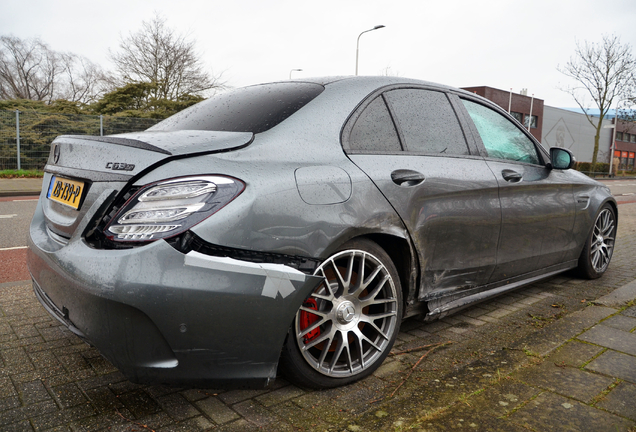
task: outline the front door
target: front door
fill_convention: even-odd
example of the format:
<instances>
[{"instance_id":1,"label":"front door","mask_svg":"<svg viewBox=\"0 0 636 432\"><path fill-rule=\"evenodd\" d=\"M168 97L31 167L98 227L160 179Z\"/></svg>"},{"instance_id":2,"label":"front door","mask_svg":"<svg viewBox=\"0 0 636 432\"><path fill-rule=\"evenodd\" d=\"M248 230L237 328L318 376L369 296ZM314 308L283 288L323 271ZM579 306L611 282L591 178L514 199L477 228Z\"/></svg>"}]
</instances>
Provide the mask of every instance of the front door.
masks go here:
<instances>
[{"instance_id":1,"label":"front door","mask_svg":"<svg viewBox=\"0 0 636 432\"><path fill-rule=\"evenodd\" d=\"M497 179L502 213L502 225L497 254L497 265L490 282L496 282L562 263L565 259L566 252L572 245L572 230L574 222L575 208L572 186L564 173L546 166L545 159L532 139L518 125L502 114L475 101L462 99L483 145L487 164Z\"/></svg>"}]
</instances>

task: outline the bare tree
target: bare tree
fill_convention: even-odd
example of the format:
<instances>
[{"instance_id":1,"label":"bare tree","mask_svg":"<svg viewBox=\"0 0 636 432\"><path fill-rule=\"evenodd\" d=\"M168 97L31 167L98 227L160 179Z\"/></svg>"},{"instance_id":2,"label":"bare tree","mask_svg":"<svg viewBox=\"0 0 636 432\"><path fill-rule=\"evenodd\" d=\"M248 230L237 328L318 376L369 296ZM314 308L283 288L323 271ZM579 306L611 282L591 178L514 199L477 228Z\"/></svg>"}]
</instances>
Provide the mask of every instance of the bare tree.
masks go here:
<instances>
[{"instance_id":1,"label":"bare tree","mask_svg":"<svg viewBox=\"0 0 636 432\"><path fill-rule=\"evenodd\" d=\"M587 119L596 130L591 170L594 172L598 154L600 134L603 120L614 102L633 97L633 86L636 63L629 44L622 44L618 37L605 35L601 43L597 44L586 42L582 45L578 43L574 55L563 68L559 67L559 71L577 81L577 85L563 89L572 95L576 102L586 115ZM589 106L585 100L590 95L595 107L599 109L599 117L593 117L589 112Z\"/></svg>"},{"instance_id":2,"label":"bare tree","mask_svg":"<svg viewBox=\"0 0 636 432\"><path fill-rule=\"evenodd\" d=\"M60 61L61 77L57 97L73 102L77 102L87 104L94 102L105 92L107 85L107 79L101 68L86 58L70 53L64 53L59 56Z\"/></svg>"},{"instance_id":3,"label":"bare tree","mask_svg":"<svg viewBox=\"0 0 636 432\"><path fill-rule=\"evenodd\" d=\"M118 73L120 81L119 86L131 83L145 82L156 83L157 87L155 97L159 99L176 100L185 94L197 95L223 86L219 79L205 70L195 50L195 42L167 27L165 19L157 14L151 22L143 22L142 27L138 32L129 34L127 38L121 39L119 52L111 53L111 57Z\"/></svg>"},{"instance_id":4,"label":"bare tree","mask_svg":"<svg viewBox=\"0 0 636 432\"><path fill-rule=\"evenodd\" d=\"M37 39L33 39L24 41L16 37L8 36L1 36L0 41L0 99L26 99L50 102L54 96L56 79L60 71L57 54L41 41Z\"/></svg>"},{"instance_id":5,"label":"bare tree","mask_svg":"<svg viewBox=\"0 0 636 432\"><path fill-rule=\"evenodd\" d=\"M84 57L69 53L60 53L51 49L44 43L38 39L23 40L12 36L0 36L0 99L25 99L48 102L58 99L62 99L85 104L94 101L104 93L106 81L104 74L101 68Z\"/></svg>"},{"instance_id":6,"label":"bare tree","mask_svg":"<svg viewBox=\"0 0 636 432\"><path fill-rule=\"evenodd\" d=\"M386 66L383 70L382 68L380 75L383 76L389 76L400 77L401 75L401 73L399 71L395 70L390 66Z\"/></svg>"}]
</instances>

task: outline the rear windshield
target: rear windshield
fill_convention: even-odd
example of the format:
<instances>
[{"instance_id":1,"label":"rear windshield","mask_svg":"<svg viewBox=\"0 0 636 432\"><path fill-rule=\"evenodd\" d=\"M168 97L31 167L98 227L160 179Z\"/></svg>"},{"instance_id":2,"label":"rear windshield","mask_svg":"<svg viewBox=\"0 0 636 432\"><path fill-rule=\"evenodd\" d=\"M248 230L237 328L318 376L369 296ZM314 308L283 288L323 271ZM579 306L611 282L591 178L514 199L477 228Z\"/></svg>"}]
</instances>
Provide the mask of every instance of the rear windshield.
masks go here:
<instances>
[{"instance_id":1,"label":"rear windshield","mask_svg":"<svg viewBox=\"0 0 636 432\"><path fill-rule=\"evenodd\" d=\"M147 130L154 131L199 130L261 133L277 125L293 114L321 93L325 88L318 84L308 83L284 82L280 83L259 85L235 89L212 97L168 118Z\"/></svg>"}]
</instances>

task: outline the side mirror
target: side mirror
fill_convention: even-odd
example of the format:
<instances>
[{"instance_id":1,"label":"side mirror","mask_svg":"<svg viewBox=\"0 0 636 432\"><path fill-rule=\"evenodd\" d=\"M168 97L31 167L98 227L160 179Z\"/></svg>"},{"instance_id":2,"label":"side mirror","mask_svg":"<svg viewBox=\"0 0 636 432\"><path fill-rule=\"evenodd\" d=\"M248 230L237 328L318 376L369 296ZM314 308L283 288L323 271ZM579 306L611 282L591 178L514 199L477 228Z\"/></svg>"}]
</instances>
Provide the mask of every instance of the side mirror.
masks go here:
<instances>
[{"instance_id":1,"label":"side mirror","mask_svg":"<svg viewBox=\"0 0 636 432\"><path fill-rule=\"evenodd\" d=\"M551 147L550 150L551 165L553 169L565 170L573 167L576 161L574 156L572 152L567 149L559 147Z\"/></svg>"}]
</instances>

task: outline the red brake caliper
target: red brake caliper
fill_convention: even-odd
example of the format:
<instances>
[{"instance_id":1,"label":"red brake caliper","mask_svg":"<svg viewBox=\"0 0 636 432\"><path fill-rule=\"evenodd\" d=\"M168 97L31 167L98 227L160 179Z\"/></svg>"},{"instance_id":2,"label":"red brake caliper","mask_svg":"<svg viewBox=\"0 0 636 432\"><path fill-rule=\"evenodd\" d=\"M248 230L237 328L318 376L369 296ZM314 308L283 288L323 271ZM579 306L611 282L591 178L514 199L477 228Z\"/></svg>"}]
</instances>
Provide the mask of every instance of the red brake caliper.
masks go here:
<instances>
[{"instance_id":1,"label":"red brake caliper","mask_svg":"<svg viewBox=\"0 0 636 432\"><path fill-rule=\"evenodd\" d=\"M300 330L303 331L314 323L319 320L320 316L305 311L301 311L300 316ZM320 335L320 328L316 326L316 328L308 332L304 337L304 342L306 343L314 339ZM309 309L318 310L316 299L310 298L304 302L303 306Z\"/></svg>"}]
</instances>

